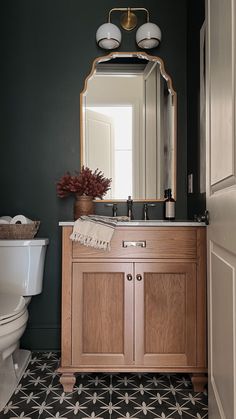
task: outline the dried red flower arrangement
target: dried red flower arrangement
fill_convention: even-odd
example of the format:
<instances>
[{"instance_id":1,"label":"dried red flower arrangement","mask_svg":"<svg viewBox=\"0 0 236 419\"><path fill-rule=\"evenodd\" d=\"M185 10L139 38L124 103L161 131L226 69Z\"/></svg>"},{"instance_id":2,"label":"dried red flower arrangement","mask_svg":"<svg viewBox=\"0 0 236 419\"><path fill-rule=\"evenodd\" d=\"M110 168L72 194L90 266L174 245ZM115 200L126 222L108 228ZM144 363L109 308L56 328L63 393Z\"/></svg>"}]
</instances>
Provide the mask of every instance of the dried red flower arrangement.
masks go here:
<instances>
[{"instance_id":1,"label":"dried red flower arrangement","mask_svg":"<svg viewBox=\"0 0 236 419\"><path fill-rule=\"evenodd\" d=\"M57 184L57 194L60 198L64 198L72 194L75 194L80 196L84 195L102 199L102 198L107 192L110 188L111 183L111 179L105 177L103 173L97 169L93 172L87 167L82 166L82 168L80 172L75 171L75 175L71 175L69 171L64 175L60 179Z\"/></svg>"}]
</instances>

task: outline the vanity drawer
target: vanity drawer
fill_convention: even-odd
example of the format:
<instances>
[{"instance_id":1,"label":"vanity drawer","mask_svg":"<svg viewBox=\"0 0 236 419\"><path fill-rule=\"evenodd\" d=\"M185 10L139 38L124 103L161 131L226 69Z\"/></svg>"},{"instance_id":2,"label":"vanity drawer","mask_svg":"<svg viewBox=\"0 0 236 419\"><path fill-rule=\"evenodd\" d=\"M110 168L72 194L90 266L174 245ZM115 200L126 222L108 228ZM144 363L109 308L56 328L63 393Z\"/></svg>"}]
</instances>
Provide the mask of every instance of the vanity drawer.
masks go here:
<instances>
[{"instance_id":1,"label":"vanity drawer","mask_svg":"<svg viewBox=\"0 0 236 419\"><path fill-rule=\"evenodd\" d=\"M151 230L141 227L137 229L122 227L118 227L115 231L112 239L110 251L97 250L90 247L86 247L75 242L72 245L72 252L73 258L109 258L161 258L196 258L197 254L197 236L195 228L185 228L173 227L169 228L161 227L152 228Z\"/></svg>"}]
</instances>

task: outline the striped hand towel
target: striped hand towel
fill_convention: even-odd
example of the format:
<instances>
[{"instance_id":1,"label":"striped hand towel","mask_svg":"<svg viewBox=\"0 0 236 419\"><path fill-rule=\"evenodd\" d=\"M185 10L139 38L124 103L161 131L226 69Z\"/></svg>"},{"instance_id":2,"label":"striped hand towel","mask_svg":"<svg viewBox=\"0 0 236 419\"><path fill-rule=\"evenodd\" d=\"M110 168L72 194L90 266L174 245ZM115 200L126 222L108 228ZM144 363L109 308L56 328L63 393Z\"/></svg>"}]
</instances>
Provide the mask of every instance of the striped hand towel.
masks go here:
<instances>
[{"instance_id":1,"label":"striped hand towel","mask_svg":"<svg viewBox=\"0 0 236 419\"><path fill-rule=\"evenodd\" d=\"M110 250L110 245L113 234L118 221L127 221L130 219L124 216L118 217L112 217L93 215L88 216L83 216L75 221L73 231L70 237L71 240L76 241L86 246L93 247L97 249Z\"/></svg>"}]
</instances>

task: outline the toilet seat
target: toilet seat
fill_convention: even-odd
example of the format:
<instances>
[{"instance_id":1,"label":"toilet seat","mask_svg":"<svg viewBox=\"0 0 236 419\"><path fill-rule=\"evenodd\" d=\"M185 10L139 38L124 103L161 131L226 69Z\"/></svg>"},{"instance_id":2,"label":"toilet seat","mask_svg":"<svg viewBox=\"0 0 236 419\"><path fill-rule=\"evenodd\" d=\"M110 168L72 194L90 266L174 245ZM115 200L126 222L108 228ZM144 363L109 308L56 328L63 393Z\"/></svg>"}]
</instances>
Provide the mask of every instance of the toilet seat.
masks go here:
<instances>
[{"instance_id":1,"label":"toilet seat","mask_svg":"<svg viewBox=\"0 0 236 419\"><path fill-rule=\"evenodd\" d=\"M12 317L7 321L5 323L1 323L0 326L0 339L5 336L15 331L19 331L17 330L25 325L26 325L28 317L28 311L26 308L14 318Z\"/></svg>"},{"instance_id":2,"label":"toilet seat","mask_svg":"<svg viewBox=\"0 0 236 419\"><path fill-rule=\"evenodd\" d=\"M23 315L26 310L27 312L27 308L25 306L22 311L12 316L10 316L4 319L0 320L0 328L3 325L5 325L14 321Z\"/></svg>"},{"instance_id":3,"label":"toilet seat","mask_svg":"<svg viewBox=\"0 0 236 419\"><path fill-rule=\"evenodd\" d=\"M0 325L12 321L20 316L25 310L25 302L24 297L14 294L5 293L1 293L0 296Z\"/></svg>"}]
</instances>

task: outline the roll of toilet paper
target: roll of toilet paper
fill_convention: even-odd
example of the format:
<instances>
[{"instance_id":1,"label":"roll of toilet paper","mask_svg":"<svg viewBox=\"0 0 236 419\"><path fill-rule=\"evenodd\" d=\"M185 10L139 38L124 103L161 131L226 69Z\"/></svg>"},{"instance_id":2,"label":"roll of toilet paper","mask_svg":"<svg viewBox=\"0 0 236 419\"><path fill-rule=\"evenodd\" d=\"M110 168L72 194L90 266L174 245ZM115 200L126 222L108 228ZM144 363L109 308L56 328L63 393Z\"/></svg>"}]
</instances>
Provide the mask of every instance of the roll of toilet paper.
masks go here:
<instances>
[{"instance_id":1,"label":"roll of toilet paper","mask_svg":"<svg viewBox=\"0 0 236 419\"><path fill-rule=\"evenodd\" d=\"M14 216L10 222L10 224L31 224L34 222L30 219L29 219L23 215L16 215L15 218Z\"/></svg>"},{"instance_id":2,"label":"roll of toilet paper","mask_svg":"<svg viewBox=\"0 0 236 419\"><path fill-rule=\"evenodd\" d=\"M0 219L0 224L10 224L10 223L12 219L12 217L8 216L1 216Z\"/></svg>"}]
</instances>

